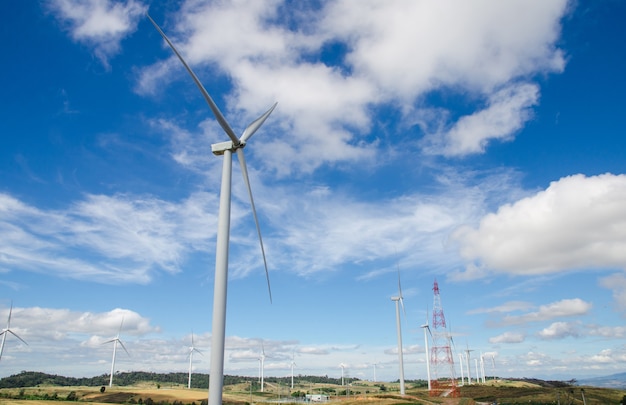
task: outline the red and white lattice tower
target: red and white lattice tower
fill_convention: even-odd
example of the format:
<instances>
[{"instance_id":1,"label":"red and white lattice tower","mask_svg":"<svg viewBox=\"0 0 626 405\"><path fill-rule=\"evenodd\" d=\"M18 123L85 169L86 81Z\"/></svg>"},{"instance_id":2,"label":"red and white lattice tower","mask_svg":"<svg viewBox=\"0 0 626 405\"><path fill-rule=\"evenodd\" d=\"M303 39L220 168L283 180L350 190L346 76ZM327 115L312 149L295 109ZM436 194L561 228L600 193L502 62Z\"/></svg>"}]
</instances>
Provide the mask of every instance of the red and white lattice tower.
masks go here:
<instances>
[{"instance_id":1,"label":"red and white lattice tower","mask_svg":"<svg viewBox=\"0 0 626 405\"><path fill-rule=\"evenodd\" d=\"M440 296L438 284L435 278L433 289L434 293L434 302L432 316L432 336L433 344L431 348L431 354L430 358L432 375L432 380L430 394L432 396L437 396L460 397L459 389L456 383L453 354L451 348L451 336L446 327L446 322Z\"/></svg>"}]
</instances>

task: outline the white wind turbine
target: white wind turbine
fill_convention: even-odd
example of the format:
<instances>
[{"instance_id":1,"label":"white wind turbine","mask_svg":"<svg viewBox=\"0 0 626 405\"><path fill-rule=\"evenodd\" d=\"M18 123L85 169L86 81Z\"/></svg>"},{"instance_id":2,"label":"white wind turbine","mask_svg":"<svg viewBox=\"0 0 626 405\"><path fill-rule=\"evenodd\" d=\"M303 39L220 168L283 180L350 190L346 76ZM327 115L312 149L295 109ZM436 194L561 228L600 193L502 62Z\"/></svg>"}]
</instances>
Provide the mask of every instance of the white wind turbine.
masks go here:
<instances>
[{"instance_id":1,"label":"white wind turbine","mask_svg":"<svg viewBox=\"0 0 626 405\"><path fill-rule=\"evenodd\" d=\"M431 336L432 338L432 334L429 327L428 318L428 312L427 310L426 317L426 323L420 326L423 328L424 332L425 347L426 363L427 370L428 386L428 387L429 392L432 388L431 384L430 361L429 350L427 330Z\"/></svg>"},{"instance_id":2,"label":"white wind turbine","mask_svg":"<svg viewBox=\"0 0 626 405\"><path fill-rule=\"evenodd\" d=\"M391 297L391 301L395 301L396 311L397 334L398 344L399 368L400 391L400 395L405 395L405 385L404 376L403 357L402 344L401 323L399 306L401 305L404 313L405 313L403 302L403 298L401 289L400 276L400 272L398 267L398 289L399 295Z\"/></svg>"},{"instance_id":3,"label":"white wind turbine","mask_svg":"<svg viewBox=\"0 0 626 405\"><path fill-rule=\"evenodd\" d=\"M486 382L485 370L484 363L484 357L481 351L480 358L480 368L482 379L482 383L485 384Z\"/></svg>"},{"instance_id":4,"label":"white wind turbine","mask_svg":"<svg viewBox=\"0 0 626 405\"><path fill-rule=\"evenodd\" d=\"M123 321L123 317L122 319L118 333L115 338L114 338L103 343L104 344L113 342L113 351L111 369L109 385L109 387L112 387L113 378L115 365L117 345L119 343L126 353L130 356L130 355L125 347L119 337L122 329Z\"/></svg>"},{"instance_id":5,"label":"white wind turbine","mask_svg":"<svg viewBox=\"0 0 626 405\"><path fill-rule=\"evenodd\" d=\"M461 375L461 385L463 385L465 384L463 366L463 357L462 353L458 353L459 358L459 362Z\"/></svg>"},{"instance_id":6,"label":"white wind turbine","mask_svg":"<svg viewBox=\"0 0 626 405\"><path fill-rule=\"evenodd\" d=\"M478 359L474 359L475 364L476 376L476 381L478 385L481 381L479 372L478 363Z\"/></svg>"},{"instance_id":7,"label":"white wind turbine","mask_svg":"<svg viewBox=\"0 0 626 405\"><path fill-rule=\"evenodd\" d=\"M344 386L344 368L346 367L344 363L340 363L339 367L341 368L341 386Z\"/></svg>"},{"instance_id":8,"label":"white wind turbine","mask_svg":"<svg viewBox=\"0 0 626 405\"><path fill-rule=\"evenodd\" d=\"M374 382L378 381L377 380L376 371L377 365L376 361L374 364L373 362L374 374Z\"/></svg>"},{"instance_id":9,"label":"white wind turbine","mask_svg":"<svg viewBox=\"0 0 626 405\"><path fill-rule=\"evenodd\" d=\"M262 343L262 350L261 354L259 358L259 364L260 368L259 370L260 374L260 378L261 392L264 392L264 365L265 357L264 346Z\"/></svg>"},{"instance_id":10,"label":"white wind turbine","mask_svg":"<svg viewBox=\"0 0 626 405\"><path fill-rule=\"evenodd\" d=\"M6 329L5 327L0 334L1 336L2 334L2 340L0 344L0 358L1 360L4 348L7 335L10 334L12 335L21 341L25 344L28 345L23 339L10 329L10 325L12 313L12 301L11 303L10 310L8 316Z\"/></svg>"},{"instance_id":11,"label":"white wind turbine","mask_svg":"<svg viewBox=\"0 0 626 405\"><path fill-rule=\"evenodd\" d=\"M470 352L474 350L471 350L467 347L466 351L465 349L466 355L466 359L465 357L466 363L466 369L467 373L468 385L471 385L472 383L471 377L470 360Z\"/></svg>"},{"instance_id":12,"label":"white wind turbine","mask_svg":"<svg viewBox=\"0 0 626 405\"><path fill-rule=\"evenodd\" d=\"M192 388L191 387L192 367L193 355L194 351L202 355L202 352L196 348L195 349L194 342L194 338L193 333L192 331L191 338L191 345L188 350L189 350L188 354L189 360L188 381L188 389Z\"/></svg>"},{"instance_id":13,"label":"white wind turbine","mask_svg":"<svg viewBox=\"0 0 626 405\"><path fill-rule=\"evenodd\" d=\"M168 38L152 18L147 14L148 18L182 63L203 95L216 119L230 140L212 145L212 151L215 156L223 155L223 160L217 235L213 309L209 393L209 405L222 405L222 396L224 365L225 331L227 295L228 263L231 198L232 157L233 152L237 153L244 181L248 191L261 248L271 302L271 293L266 259L258 220L253 199L243 152L246 142L261 126L276 107L276 103L266 112L247 126L239 139L215 103L197 77Z\"/></svg>"},{"instance_id":14,"label":"white wind turbine","mask_svg":"<svg viewBox=\"0 0 626 405\"><path fill-rule=\"evenodd\" d=\"M294 367L296 366L295 359L295 353L292 353L291 372L291 387L292 391L294 387Z\"/></svg>"}]
</instances>

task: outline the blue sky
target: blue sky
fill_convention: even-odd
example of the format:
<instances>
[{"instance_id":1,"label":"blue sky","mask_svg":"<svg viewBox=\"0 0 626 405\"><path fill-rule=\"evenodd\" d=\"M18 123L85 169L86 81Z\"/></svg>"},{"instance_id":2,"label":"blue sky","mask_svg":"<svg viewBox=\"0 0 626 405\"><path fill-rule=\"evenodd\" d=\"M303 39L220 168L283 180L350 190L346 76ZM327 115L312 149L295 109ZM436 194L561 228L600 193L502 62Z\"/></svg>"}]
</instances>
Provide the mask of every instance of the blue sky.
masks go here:
<instances>
[{"instance_id":1,"label":"blue sky","mask_svg":"<svg viewBox=\"0 0 626 405\"><path fill-rule=\"evenodd\" d=\"M11 329L28 342L28 346L9 336L1 359L0 377L27 369L71 376L91 376L109 373L112 347L103 343L115 336L123 319L121 338L131 355L120 352L115 369L163 372L186 371L191 334L204 356L194 356L194 370L207 373L209 368L216 223L222 160L211 154L210 144L226 140L195 85L145 16L148 10L184 56L237 132L277 101L279 106L246 146L248 167L266 249L273 299L270 305L255 228L238 164L234 162L225 374L257 375L261 345L266 350L265 375L288 376L294 354L297 373L341 377L340 363L348 376L370 379L389 380L398 379L394 302L400 269L406 314L402 319L406 379L426 378L422 324L433 305L433 281L438 280L446 319L459 351L469 348L494 360L496 375L511 377L581 378L626 370L626 142L625 137L626 51L622 26L626 5L618 1L358 1L299 2L238 0L233 2L183 1L151 4L143 1L51 0L10 3L1 28L5 41L0 79L3 97L0 126L0 319L4 323L13 302Z\"/></svg>"}]
</instances>

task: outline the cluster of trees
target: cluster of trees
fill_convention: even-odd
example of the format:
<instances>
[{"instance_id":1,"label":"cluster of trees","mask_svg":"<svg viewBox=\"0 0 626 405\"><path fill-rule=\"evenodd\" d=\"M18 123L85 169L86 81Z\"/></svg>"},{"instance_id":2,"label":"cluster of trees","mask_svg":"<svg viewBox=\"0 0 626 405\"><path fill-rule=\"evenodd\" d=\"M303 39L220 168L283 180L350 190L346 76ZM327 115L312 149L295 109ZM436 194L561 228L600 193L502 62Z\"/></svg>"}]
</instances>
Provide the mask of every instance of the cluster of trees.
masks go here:
<instances>
[{"instance_id":1,"label":"cluster of trees","mask_svg":"<svg viewBox=\"0 0 626 405\"><path fill-rule=\"evenodd\" d=\"M12 388L33 387L42 385L55 386L103 386L108 384L109 378L108 374L92 377L75 378L30 371L22 371L21 373L0 379L0 388ZM188 379L188 374L183 372L175 373L156 373L135 371L115 373L114 383L119 386L129 386L141 382L152 382L158 385L187 385ZM297 375L298 383L307 382L321 384L328 384L341 385L341 379L324 376L311 376ZM224 375L224 385L231 385L245 382L252 383L253 387L258 385L257 377ZM208 389L209 383L209 374L195 373L192 376L192 388ZM265 382L284 385L291 385L291 377L265 377ZM344 378L345 384L351 384L360 381L356 378Z\"/></svg>"}]
</instances>

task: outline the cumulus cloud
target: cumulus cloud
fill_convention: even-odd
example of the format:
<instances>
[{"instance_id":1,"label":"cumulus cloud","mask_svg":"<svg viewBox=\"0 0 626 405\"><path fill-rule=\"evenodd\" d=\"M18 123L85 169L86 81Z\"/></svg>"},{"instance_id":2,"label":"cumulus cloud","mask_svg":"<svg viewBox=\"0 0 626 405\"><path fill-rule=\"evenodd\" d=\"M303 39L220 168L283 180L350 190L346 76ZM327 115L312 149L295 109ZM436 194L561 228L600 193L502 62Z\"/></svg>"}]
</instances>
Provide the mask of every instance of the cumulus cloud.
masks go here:
<instances>
[{"instance_id":1,"label":"cumulus cloud","mask_svg":"<svg viewBox=\"0 0 626 405\"><path fill-rule=\"evenodd\" d=\"M483 277L491 273L505 273L517 275L532 275L547 274L566 270L626 268L626 186L626 175L603 174L598 176L573 175L551 183L549 187L533 196L500 207L496 213L486 215L476 228L462 227L454 233L453 239L458 242L461 254L470 264L467 274L456 276Z\"/></svg>"},{"instance_id":2,"label":"cumulus cloud","mask_svg":"<svg viewBox=\"0 0 626 405\"><path fill-rule=\"evenodd\" d=\"M538 332L538 336L542 339L547 340L562 339L566 337L578 337L580 334L578 328L579 325L577 323L567 322L555 322Z\"/></svg>"},{"instance_id":3,"label":"cumulus cloud","mask_svg":"<svg viewBox=\"0 0 626 405\"><path fill-rule=\"evenodd\" d=\"M140 1L128 0L123 2L107 0L49 0L48 4L50 9L60 22L65 26L73 40L93 48L95 54L107 67L109 57L119 52L121 40L136 29L139 18L146 12L147 6Z\"/></svg>"},{"instance_id":4,"label":"cumulus cloud","mask_svg":"<svg viewBox=\"0 0 626 405\"><path fill-rule=\"evenodd\" d=\"M586 315L593 305L580 299L565 299L549 304L540 306L537 311L527 313L520 315L507 315L503 317L502 323L506 325L545 321L557 318Z\"/></svg>"},{"instance_id":5,"label":"cumulus cloud","mask_svg":"<svg viewBox=\"0 0 626 405\"><path fill-rule=\"evenodd\" d=\"M566 59L556 44L560 34L560 21L567 9L567 0L529 3L521 1L501 2L487 0L465 4L449 1L431 2L379 1L308 3L297 11L277 0L260 4L250 0L227 3L186 1L165 30L197 73L207 69L227 74L233 89L227 100L228 115L244 122L255 117L275 100L281 103L273 118L280 122L279 139L267 147L271 151L282 150L283 158L271 161L277 173L286 175L294 171L310 172L325 163L373 159L376 140L371 137L371 109L391 106L399 111L405 126L421 121L425 128L433 126L432 117L422 114L422 101L430 92L447 91L482 102L484 106L444 123L446 130L429 133L423 145L428 152L453 156L482 152L491 140L510 140L532 115L532 108L539 100L539 87L531 81L536 74L563 71ZM150 95L174 77L188 79L183 71L172 64L173 58L168 50L166 62L160 61L140 72L137 79L137 92ZM459 116L450 106L440 106L448 118ZM295 21L301 29L294 31Z\"/></svg>"}]
</instances>

